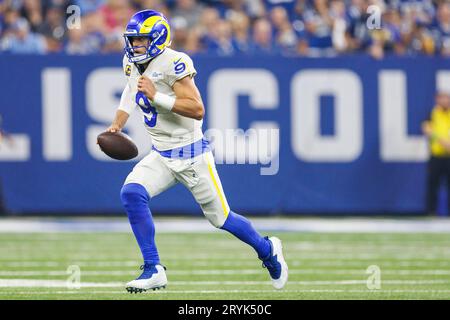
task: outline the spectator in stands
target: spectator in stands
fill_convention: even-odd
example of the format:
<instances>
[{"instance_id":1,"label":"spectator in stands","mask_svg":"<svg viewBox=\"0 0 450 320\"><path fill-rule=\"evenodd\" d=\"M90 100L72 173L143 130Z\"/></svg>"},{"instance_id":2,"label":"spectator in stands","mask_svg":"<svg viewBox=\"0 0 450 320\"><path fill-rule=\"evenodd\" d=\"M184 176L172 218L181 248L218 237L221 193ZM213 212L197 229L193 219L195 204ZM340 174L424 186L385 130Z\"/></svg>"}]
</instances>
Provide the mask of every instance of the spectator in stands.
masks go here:
<instances>
[{"instance_id":1,"label":"spectator in stands","mask_svg":"<svg viewBox=\"0 0 450 320\"><path fill-rule=\"evenodd\" d=\"M367 26L367 22L369 15L367 12L368 6L369 6L367 2L363 0L352 0L350 5L348 6L347 13L348 26L347 27L346 36L348 51L352 52L359 51L365 52L369 50L372 42L371 37L371 30Z\"/></svg>"},{"instance_id":2,"label":"spectator in stands","mask_svg":"<svg viewBox=\"0 0 450 320\"><path fill-rule=\"evenodd\" d=\"M173 10L172 17L182 16L186 19L187 23L187 28L190 29L196 25L199 20L202 13L202 7L197 1L193 0L177 0L175 10Z\"/></svg>"},{"instance_id":3,"label":"spectator in stands","mask_svg":"<svg viewBox=\"0 0 450 320\"><path fill-rule=\"evenodd\" d=\"M6 36L2 40L0 46L0 51L10 52L16 54L44 54L46 51L46 43L44 38L42 35L31 32L30 27L28 21L24 18L17 18L12 24Z\"/></svg>"},{"instance_id":4,"label":"spectator in stands","mask_svg":"<svg viewBox=\"0 0 450 320\"><path fill-rule=\"evenodd\" d=\"M450 3L446 1L440 4L438 8L436 19L436 24L435 28L436 40L439 45L439 53L444 56L450 56Z\"/></svg>"},{"instance_id":5,"label":"spectator in stands","mask_svg":"<svg viewBox=\"0 0 450 320\"><path fill-rule=\"evenodd\" d=\"M47 9L45 17L45 21L37 27L37 32L43 35L46 39L47 46L48 52L57 52L61 51L62 45L66 38L66 34L65 13L61 7L54 6Z\"/></svg>"},{"instance_id":6,"label":"spectator in stands","mask_svg":"<svg viewBox=\"0 0 450 320\"><path fill-rule=\"evenodd\" d=\"M220 16L226 19L229 19L231 15L235 14L236 13L245 13L244 2L243 0L224 0L223 2L222 0L222 5L217 5L216 7L219 12Z\"/></svg>"},{"instance_id":7,"label":"spectator in stands","mask_svg":"<svg viewBox=\"0 0 450 320\"><path fill-rule=\"evenodd\" d=\"M448 207L450 213L450 94L445 92L437 92L435 99L435 105L432 110L429 119L422 124L422 131L429 138L430 157L428 162L426 204L426 209L428 214L435 215L436 213L439 188L443 179L445 179L447 185L448 199Z\"/></svg>"},{"instance_id":8,"label":"spectator in stands","mask_svg":"<svg viewBox=\"0 0 450 320\"><path fill-rule=\"evenodd\" d=\"M304 20L307 33L309 49L309 56L328 56L334 53L332 41L332 36L333 20L330 14L327 1L323 0L314 0L312 5L307 7L303 14L303 20Z\"/></svg>"},{"instance_id":9,"label":"spectator in stands","mask_svg":"<svg viewBox=\"0 0 450 320\"><path fill-rule=\"evenodd\" d=\"M121 52L123 49L123 26L125 26L134 12L129 1L127 0L107 0L99 9L99 18L103 21L102 25L104 29L103 33L104 37L105 43L102 49L103 52Z\"/></svg>"},{"instance_id":10,"label":"spectator in stands","mask_svg":"<svg viewBox=\"0 0 450 320\"><path fill-rule=\"evenodd\" d=\"M270 16L271 22L274 27L275 35L275 43L280 49L281 54L290 56L295 55L297 47L297 37L292 25L291 21L289 19L287 12L285 8L281 6L275 6L270 12Z\"/></svg>"},{"instance_id":11,"label":"spectator in stands","mask_svg":"<svg viewBox=\"0 0 450 320\"><path fill-rule=\"evenodd\" d=\"M261 0L244 0L245 7L246 12L251 19L254 20L265 17L266 15L266 7L263 1Z\"/></svg>"},{"instance_id":12,"label":"spectator in stands","mask_svg":"<svg viewBox=\"0 0 450 320\"><path fill-rule=\"evenodd\" d=\"M248 54L250 51L250 20L248 16L244 13L240 12L236 12L229 16L234 37L234 46L237 53L244 54Z\"/></svg>"},{"instance_id":13,"label":"spectator in stands","mask_svg":"<svg viewBox=\"0 0 450 320\"><path fill-rule=\"evenodd\" d=\"M397 10L389 9L384 12L383 16L383 27L380 29L375 29L371 31L372 44L370 50L371 55L376 58L383 58L386 52L399 54L403 53L405 49L403 44L401 35L400 30L400 18Z\"/></svg>"},{"instance_id":14,"label":"spectator in stands","mask_svg":"<svg viewBox=\"0 0 450 320\"><path fill-rule=\"evenodd\" d=\"M81 14L82 16L95 12L97 12L100 8L105 2L105 0L75 0L74 3L76 5L80 8Z\"/></svg>"},{"instance_id":15,"label":"spectator in stands","mask_svg":"<svg viewBox=\"0 0 450 320\"><path fill-rule=\"evenodd\" d=\"M208 7L203 10L198 23L197 26L202 34L207 34L218 22L220 18L220 17L219 13L217 9L213 7Z\"/></svg>"},{"instance_id":16,"label":"spectator in stands","mask_svg":"<svg viewBox=\"0 0 450 320\"><path fill-rule=\"evenodd\" d=\"M21 16L25 18L28 22L30 26L30 30L34 32L36 32L38 28L43 22L43 12L40 0L22 0L23 5L21 9Z\"/></svg>"},{"instance_id":17,"label":"spectator in stands","mask_svg":"<svg viewBox=\"0 0 450 320\"><path fill-rule=\"evenodd\" d=\"M4 2L0 2L0 38L2 37L3 31L5 27L4 17L4 13L6 10L6 6Z\"/></svg>"},{"instance_id":18,"label":"spectator in stands","mask_svg":"<svg viewBox=\"0 0 450 320\"><path fill-rule=\"evenodd\" d=\"M246 14L250 19L254 20L265 17L267 13L265 3L261 0L224 0L220 1L204 1L208 3L213 2L215 7L217 8L221 16L228 20L233 13L240 12Z\"/></svg>"},{"instance_id":19,"label":"spectator in stands","mask_svg":"<svg viewBox=\"0 0 450 320\"><path fill-rule=\"evenodd\" d=\"M128 0L107 0L99 9L100 14L104 22L106 32L111 32L118 28L123 29L124 24L126 24L128 19L131 17L134 12Z\"/></svg>"},{"instance_id":20,"label":"spectator in stands","mask_svg":"<svg viewBox=\"0 0 450 320\"><path fill-rule=\"evenodd\" d=\"M346 31L348 27L347 16L346 9L344 1L340 0L334 0L330 2L330 14L333 20L332 35L332 42L334 49L338 52L346 52L348 48L348 44L346 36Z\"/></svg>"},{"instance_id":21,"label":"spectator in stands","mask_svg":"<svg viewBox=\"0 0 450 320\"><path fill-rule=\"evenodd\" d=\"M231 25L229 21L223 19L219 19L213 27L212 31L207 39L206 46L207 51L216 54L220 56L230 56L235 54L235 48L233 44L232 34L232 30Z\"/></svg>"},{"instance_id":22,"label":"spectator in stands","mask_svg":"<svg viewBox=\"0 0 450 320\"><path fill-rule=\"evenodd\" d=\"M270 11L275 7L282 7L288 14L293 13L294 13L295 7L298 4L308 2L304 0L264 0L264 6L268 9L266 10ZM292 16L289 17L292 18Z\"/></svg>"},{"instance_id":23,"label":"spectator in stands","mask_svg":"<svg viewBox=\"0 0 450 320\"><path fill-rule=\"evenodd\" d=\"M202 12L199 22L195 28L190 32L194 37L190 39L193 42L189 45L193 45L195 40L196 40L198 46L197 50L202 52L206 50L210 41L215 37L214 33L215 27L220 21L220 17L219 13L217 9L213 7L206 7ZM191 52L195 52L195 48L191 47L190 50Z\"/></svg>"},{"instance_id":24,"label":"spectator in stands","mask_svg":"<svg viewBox=\"0 0 450 320\"><path fill-rule=\"evenodd\" d=\"M251 50L252 54L260 55L261 54L272 55L277 53L277 49L274 45L272 35L272 27L270 23L267 19L262 18L255 21L253 29L252 46Z\"/></svg>"},{"instance_id":25,"label":"spectator in stands","mask_svg":"<svg viewBox=\"0 0 450 320\"><path fill-rule=\"evenodd\" d=\"M436 43L432 33L426 26L418 22L411 27L411 30L404 35L405 40L406 44L406 54L411 55L423 54L428 55L434 55L436 52Z\"/></svg>"},{"instance_id":26,"label":"spectator in stands","mask_svg":"<svg viewBox=\"0 0 450 320\"><path fill-rule=\"evenodd\" d=\"M75 29L70 29L68 32L68 37L67 42L64 49L65 53L72 55L80 55L89 54L91 51L90 47L89 49L87 43L83 41L83 32L81 29L73 28Z\"/></svg>"},{"instance_id":27,"label":"spectator in stands","mask_svg":"<svg viewBox=\"0 0 450 320\"><path fill-rule=\"evenodd\" d=\"M65 52L71 54L76 54L80 55L85 54L97 54L103 52L103 48L107 42L105 37L103 20L99 12L95 11L83 16L81 22L82 28L76 28L69 30L68 37L68 41L65 47Z\"/></svg>"},{"instance_id":28,"label":"spectator in stands","mask_svg":"<svg viewBox=\"0 0 450 320\"><path fill-rule=\"evenodd\" d=\"M123 46L122 31L131 13L137 10L152 8L164 13L174 25L174 47L192 54L207 53L230 56L241 53L278 54L293 56L325 56L363 52L380 59L387 55L416 55L420 54L450 56L450 2L442 0L261 0L81 0L0 0L0 43L4 44L17 33L12 27L17 18L24 18L29 26L30 39L45 37L45 52L61 52L82 54L122 52ZM72 4L79 5L83 19L81 31L68 32L65 21L65 9ZM375 29L368 28L368 7L375 4L383 13L380 27ZM40 50L20 50L24 53L35 53ZM267 43L261 38L269 38L273 43ZM270 29L270 37L264 33ZM93 24L92 17L97 20Z\"/></svg>"},{"instance_id":29,"label":"spectator in stands","mask_svg":"<svg viewBox=\"0 0 450 320\"><path fill-rule=\"evenodd\" d=\"M179 16L172 18L170 24L171 22L172 41L171 48L178 51L182 51L186 46L189 33L189 31L187 28L187 22L185 18L180 16Z\"/></svg>"},{"instance_id":30,"label":"spectator in stands","mask_svg":"<svg viewBox=\"0 0 450 320\"><path fill-rule=\"evenodd\" d=\"M307 8L305 0L297 0L292 10L288 12L291 18L293 28L296 34L297 42L297 55L302 56L307 56L309 47L306 26L303 18L303 14Z\"/></svg>"},{"instance_id":31,"label":"spectator in stands","mask_svg":"<svg viewBox=\"0 0 450 320\"><path fill-rule=\"evenodd\" d=\"M11 7L4 7L4 11L0 11L1 16L2 28L2 34L1 34L3 38L7 36L10 31L11 28L15 21L17 21L20 17L20 15L18 10Z\"/></svg>"},{"instance_id":32,"label":"spectator in stands","mask_svg":"<svg viewBox=\"0 0 450 320\"><path fill-rule=\"evenodd\" d=\"M195 29L190 32L189 32L186 40L186 44L184 48L184 51L190 54L197 54L202 52L201 40L201 36L197 29Z\"/></svg>"},{"instance_id":33,"label":"spectator in stands","mask_svg":"<svg viewBox=\"0 0 450 320\"><path fill-rule=\"evenodd\" d=\"M171 17L171 14L168 5L170 3L174 1L151 0L133 0L135 1L131 1L131 3L135 10L142 10L151 8L157 11L161 12L167 17Z\"/></svg>"},{"instance_id":34,"label":"spectator in stands","mask_svg":"<svg viewBox=\"0 0 450 320\"><path fill-rule=\"evenodd\" d=\"M432 0L410 0L406 1L398 0L389 0L391 1L386 1L389 6L394 9L398 11L403 18L406 24L415 23L419 23L423 24L428 25L432 22L432 18L435 14L435 9Z\"/></svg>"}]
</instances>

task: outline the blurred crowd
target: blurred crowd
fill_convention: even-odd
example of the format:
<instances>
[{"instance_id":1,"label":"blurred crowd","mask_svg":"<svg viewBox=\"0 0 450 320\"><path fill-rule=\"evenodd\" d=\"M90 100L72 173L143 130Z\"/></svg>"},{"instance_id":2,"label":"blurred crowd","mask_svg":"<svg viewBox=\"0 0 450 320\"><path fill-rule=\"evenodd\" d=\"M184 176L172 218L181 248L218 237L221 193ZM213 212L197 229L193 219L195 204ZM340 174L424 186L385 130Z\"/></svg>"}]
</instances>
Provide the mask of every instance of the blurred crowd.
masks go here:
<instances>
[{"instance_id":1,"label":"blurred crowd","mask_svg":"<svg viewBox=\"0 0 450 320\"><path fill-rule=\"evenodd\" d=\"M321 57L365 52L376 58L381 58L387 54L404 55L435 55L450 56L450 0L444 0L233 0L171 0L167 1L153 0L0 0L0 52L40 54L61 52L80 55L115 52L122 52L124 44L122 36L125 25L134 12L144 9L153 9L163 12L169 20L172 30L172 48L192 54L213 54L221 56L246 55L272 55Z\"/></svg>"}]
</instances>

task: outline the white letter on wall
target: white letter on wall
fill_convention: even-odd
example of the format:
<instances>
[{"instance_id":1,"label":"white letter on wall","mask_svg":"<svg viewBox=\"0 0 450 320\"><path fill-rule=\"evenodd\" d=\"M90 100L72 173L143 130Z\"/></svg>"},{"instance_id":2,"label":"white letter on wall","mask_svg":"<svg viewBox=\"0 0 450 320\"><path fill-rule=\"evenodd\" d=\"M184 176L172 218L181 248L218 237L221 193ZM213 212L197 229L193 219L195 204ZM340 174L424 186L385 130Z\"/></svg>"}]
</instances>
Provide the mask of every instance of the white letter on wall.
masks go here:
<instances>
[{"instance_id":1,"label":"white letter on wall","mask_svg":"<svg viewBox=\"0 0 450 320\"><path fill-rule=\"evenodd\" d=\"M422 136L408 136L407 129L407 110L406 77L403 71L381 71L379 75L379 97L380 101L379 112L380 147L381 159L384 161L396 161L400 162L407 161L423 161L427 159L427 150L426 139Z\"/></svg>"},{"instance_id":2,"label":"white letter on wall","mask_svg":"<svg viewBox=\"0 0 450 320\"><path fill-rule=\"evenodd\" d=\"M278 123L273 121L253 121L247 133L238 130L238 103L237 99L239 95L247 95L253 109L277 109L279 100L278 83L273 74L265 69L225 69L214 72L209 79L208 88L208 112L209 128L222 133L215 135L216 139L222 139L222 141L214 141L215 158L219 164L225 159L227 163L246 163L259 163L267 164L272 159L267 159L268 155L272 158L278 157L279 147Z\"/></svg>"},{"instance_id":3,"label":"white letter on wall","mask_svg":"<svg viewBox=\"0 0 450 320\"><path fill-rule=\"evenodd\" d=\"M361 155L363 138L362 121L362 88L360 79L355 73L345 70L308 70L301 71L294 75L291 85L291 93L292 97L291 106L292 146L294 152L298 158L306 161L339 162L350 162L356 160ZM324 95L332 95L335 99L334 109L335 117L334 122L335 132L334 136L324 136L320 134L320 98Z\"/></svg>"},{"instance_id":4,"label":"white letter on wall","mask_svg":"<svg viewBox=\"0 0 450 320\"><path fill-rule=\"evenodd\" d=\"M445 91L449 93L450 93L450 71L438 71L437 74L437 81L436 86L438 90Z\"/></svg>"},{"instance_id":5,"label":"white letter on wall","mask_svg":"<svg viewBox=\"0 0 450 320\"><path fill-rule=\"evenodd\" d=\"M71 99L71 89L70 70L66 68L45 68L42 73L42 108L43 130L43 156L46 161L66 161L71 159L72 155L72 122Z\"/></svg>"},{"instance_id":6,"label":"white letter on wall","mask_svg":"<svg viewBox=\"0 0 450 320\"><path fill-rule=\"evenodd\" d=\"M8 136L0 138L0 161L15 161L13 162L22 161L28 161L30 158L30 152L31 148L30 141L30 137L26 134L8 134Z\"/></svg>"}]
</instances>

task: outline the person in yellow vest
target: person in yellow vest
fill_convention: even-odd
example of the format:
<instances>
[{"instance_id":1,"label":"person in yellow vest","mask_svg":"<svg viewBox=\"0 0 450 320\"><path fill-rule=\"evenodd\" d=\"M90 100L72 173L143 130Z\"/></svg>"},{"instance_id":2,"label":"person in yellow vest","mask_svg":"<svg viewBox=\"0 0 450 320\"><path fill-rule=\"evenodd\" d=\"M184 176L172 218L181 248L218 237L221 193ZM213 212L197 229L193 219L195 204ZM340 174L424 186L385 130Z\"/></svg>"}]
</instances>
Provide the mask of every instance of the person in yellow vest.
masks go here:
<instances>
[{"instance_id":1,"label":"person in yellow vest","mask_svg":"<svg viewBox=\"0 0 450 320\"><path fill-rule=\"evenodd\" d=\"M428 214L432 215L436 215L439 190L442 180L445 179L448 195L448 206L450 214L450 94L446 92L438 92L435 97L435 105L432 110L428 121L422 122L422 132L428 137L430 154L427 171L426 209Z\"/></svg>"}]
</instances>

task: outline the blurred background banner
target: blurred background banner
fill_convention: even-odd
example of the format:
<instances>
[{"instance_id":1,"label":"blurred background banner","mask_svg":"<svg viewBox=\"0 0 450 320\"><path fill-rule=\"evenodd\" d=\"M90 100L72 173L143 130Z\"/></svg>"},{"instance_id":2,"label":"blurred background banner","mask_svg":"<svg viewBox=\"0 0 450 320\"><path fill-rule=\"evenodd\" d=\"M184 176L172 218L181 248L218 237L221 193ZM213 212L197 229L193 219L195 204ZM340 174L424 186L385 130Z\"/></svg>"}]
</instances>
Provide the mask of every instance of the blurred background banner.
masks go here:
<instances>
[{"instance_id":1,"label":"blurred background banner","mask_svg":"<svg viewBox=\"0 0 450 320\"><path fill-rule=\"evenodd\" d=\"M420 123L428 117L435 92L439 89L450 89L450 60L438 57L387 57L382 60L375 60L369 56L357 55L331 58L296 58L263 56L231 57L193 56L198 75L196 80L206 107L204 129L217 129L225 135L224 129L242 129L241 138L250 133L244 148L239 144L216 149L219 164L218 170L231 207L239 211L250 213L414 213L424 211L426 142L420 131ZM126 162L112 161L103 155L95 143L97 134L106 129L114 115L126 80L119 55L66 56L62 55L28 56L2 54L0 58L1 108L4 129L10 137L0 147L0 171L6 208L13 213L81 213L122 212L119 195L123 181L138 159ZM190 194L179 185L151 200L155 213L200 214L200 210ZM141 123L140 113L136 111L127 127L127 133L138 143L141 159L150 149L150 139ZM251 129L271 129L269 136L261 135L251 138ZM269 156L256 147L259 140L270 146Z\"/></svg>"}]
</instances>

